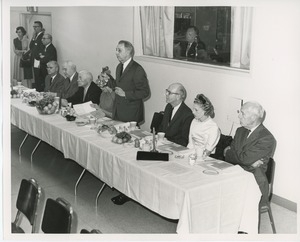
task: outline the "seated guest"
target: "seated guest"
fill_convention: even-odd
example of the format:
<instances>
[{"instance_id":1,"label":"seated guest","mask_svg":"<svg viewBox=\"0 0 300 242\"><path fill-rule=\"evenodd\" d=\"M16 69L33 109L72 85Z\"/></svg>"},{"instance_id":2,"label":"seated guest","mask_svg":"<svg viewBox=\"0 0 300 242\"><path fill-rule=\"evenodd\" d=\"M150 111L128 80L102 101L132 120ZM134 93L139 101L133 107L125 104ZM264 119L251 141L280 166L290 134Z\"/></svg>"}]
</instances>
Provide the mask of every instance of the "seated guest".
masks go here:
<instances>
[{"instance_id":1,"label":"seated guest","mask_svg":"<svg viewBox=\"0 0 300 242\"><path fill-rule=\"evenodd\" d=\"M57 62L55 61L49 61L47 64L47 68L48 74L45 79L45 87L44 91L47 92L52 92L57 93L58 96L61 96L64 91L69 84L69 83L59 72L59 66Z\"/></svg>"},{"instance_id":2,"label":"seated guest","mask_svg":"<svg viewBox=\"0 0 300 242\"><path fill-rule=\"evenodd\" d=\"M76 70L76 65L71 61L68 61L64 62L62 70L64 75L69 82L69 84L66 89L63 97L66 98L71 97L78 89L78 84L77 79L78 81L78 74Z\"/></svg>"},{"instance_id":3,"label":"seated guest","mask_svg":"<svg viewBox=\"0 0 300 242\"><path fill-rule=\"evenodd\" d=\"M99 99L102 91L101 90L93 81L93 77L91 73L85 70L83 70L79 72L78 80L78 89L72 96L67 98L68 99L62 99L62 105L66 107L68 103L72 103L73 105L83 103L90 101L97 104L99 103Z\"/></svg>"},{"instance_id":4,"label":"seated guest","mask_svg":"<svg viewBox=\"0 0 300 242\"><path fill-rule=\"evenodd\" d=\"M172 83L166 90L166 100L167 104L165 108L164 113L163 119L161 124L159 127L158 132L164 132L167 139L183 146L187 146L188 142L189 132L191 123L194 117L194 116L191 110L184 102L186 95L186 90L182 84L178 83Z\"/></svg>"},{"instance_id":5,"label":"seated guest","mask_svg":"<svg viewBox=\"0 0 300 242\"><path fill-rule=\"evenodd\" d=\"M220 130L218 126L212 118L214 117L214 108L212 104L208 98L202 94L198 94L194 100L193 109L193 113L195 117L192 122L190 127L188 148L197 150L197 155L199 155L198 152L200 151L202 156L204 157L208 156L215 151L215 148L220 138Z\"/></svg>"},{"instance_id":6,"label":"seated guest","mask_svg":"<svg viewBox=\"0 0 300 242\"><path fill-rule=\"evenodd\" d=\"M100 98L99 105L93 104L92 106L97 109L101 109L105 114L108 117L112 118L113 105L115 100L115 93L112 88L112 75L111 77L110 72L108 69L108 74L104 72L101 72L96 82L99 87L101 88L102 92L100 96Z\"/></svg>"},{"instance_id":7,"label":"seated guest","mask_svg":"<svg viewBox=\"0 0 300 242\"><path fill-rule=\"evenodd\" d=\"M179 44L175 45L175 51L174 49L175 57L179 57L178 55L179 53L181 57L186 57L189 59L202 60L207 58L206 46L205 46L204 42L201 41L199 36L199 32L198 28L194 26L189 26L186 32L185 38L186 42L183 42Z\"/></svg>"},{"instance_id":8,"label":"seated guest","mask_svg":"<svg viewBox=\"0 0 300 242\"><path fill-rule=\"evenodd\" d=\"M262 193L261 205L263 206L268 199L269 188L267 178L265 174L269 158L272 157L275 149L276 140L267 128L262 124L265 112L262 106L256 102L247 102L242 107L238 116L242 127L237 129L233 140L229 147L225 148L224 152L226 161L233 164L237 164L247 171L253 173L256 180Z\"/></svg>"}]
</instances>

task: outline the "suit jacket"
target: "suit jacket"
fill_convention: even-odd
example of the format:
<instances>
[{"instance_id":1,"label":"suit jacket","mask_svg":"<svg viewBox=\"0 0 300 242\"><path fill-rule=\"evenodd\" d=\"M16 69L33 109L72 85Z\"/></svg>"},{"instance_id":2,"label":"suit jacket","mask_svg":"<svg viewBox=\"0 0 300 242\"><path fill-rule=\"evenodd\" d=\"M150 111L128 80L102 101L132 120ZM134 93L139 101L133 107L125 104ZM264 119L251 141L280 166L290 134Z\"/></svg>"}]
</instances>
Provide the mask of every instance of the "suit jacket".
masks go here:
<instances>
[{"instance_id":1,"label":"suit jacket","mask_svg":"<svg viewBox=\"0 0 300 242\"><path fill-rule=\"evenodd\" d=\"M39 52L40 53L42 53L44 46L42 42L42 39L44 34L42 31L36 38L31 40L29 46L31 52L31 56L32 62L33 64L34 59L40 60Z\"/></svg>"},{"instance_id":2,"label":"suit jacket","mask_svg":"<svg viewBox=\"0 0 300 242\"><path fill-rule=\"evenodd\" d=\"M78 73L76 72L73 77L73 78L69 83L63 94L63 98L68 98L75 94L78 89Z\"/></svg>"},{"instance_id":3,"label":"suit jacket","mask_svg":"<svg viewBox=\"0 0 300 242\"><path fill-rule=\"evenodd\" d=\"M42 55L44 55L44 58L40 58L40 70L41 80L45 81L45 77L48 75L47 68L47 63L50 61L57 61L57 53L56 49L52 43L46 48L46 52L45 50L45 46L43 46Z\"/></svg>"},{"instance_id":4,"label":"suit jacket","mask_svg":"<svg viewBox=\"0 0 300 242\"><path fill-rule=\"evenodd\" d=\"M247 139L248 130L243 127L238 128L231 144L230 149L226 152L225 159L227 162L240 165L245 170L253 173L263 195L263 200L267 201L268 197L268 182L265 173L269 159L274 153L276 143L275 139L268 129L261 123L250 135ZM263 159L264 164L257 168L253 168L251 165L259 159Z\"/></svg>"},{"instance_id":5,"label":"suit jacket","mask_svg":"<svg viewBox=\"0 0 300 242\"><path fill-rule=\"evenodd\" d=\"M147 77L143 67L136 62L132 59L120 77L120 71L123 65L119 64L116 69L116 80L113 80L113 87L120 87L125 93L126 97L122 97L118 95L115 95L115 100L113 108L113 119L118 120L125 122L132 121L136 121L138 124L144 120L144 108L143 99L147 98L150 93L150 89L148 83Z\"/></svg>"},{"instance_id":6,"label":"suit jacket","mask_svg":"<svg viewBox=\"0 0 300 242\"><path fill-rule=\"evenodd\" d=\"M196 42L193 42L187 53L185 52L187 51L188 43L186 42L182 43L181 46L181 56L182 56L190 58L196 58L195 53L196 55L196 48L197 46L197 50L203 49L204 51L206 48L204 42L203 42L199 40L198 42L198 46Z\"/></svg>"},{"instance_id":7,"label":"suit jacket","mask_svg":"<svg viewBox=\"0 0 300 242\"><path fill-rule=\"evenodd\" d=\"M160 133L161 132L165 132L165 137L169 140L178 144L185 146L187 146L188 142L189 133L190 127L190 125L194 117L194 116L190 108L183 102L182 103L180 107L179 107L172 120L169 123L170 115L171 117L172 108L171 104L167 104L164 111L164 114L162 122L159 128Z\"/></svg>"},{"instance_id":8,"label":"suit jacket","mask_svg":"<svg viewBox=\"0 0 300 242\"><path fill-rule=\"evenodd\" d=\"M60 97L69 84L68 82L61 74L57 73L57 74L53 80L52 79L52 84L50 84L50 81L52 77L51 75L47 75L45 79L45 90L43 91L48 92L46 91L57 93Z\"/></svg>"},{"instance_id":9,"label":"suit jacket","mask_svg":"<svg viewBox=\"0 0 300 242\"><path fill-rule=\"evenodd\" d=\"M67 98L67 101L72 103L73 105L83 103L90 101L91 101L96 104L99 104L100 97L102 90L92 81L88 89L85 97L83 101L84 93L84 88L82 87L78 87L78 89L71 97Z\"/></svg>"}]
</instances>

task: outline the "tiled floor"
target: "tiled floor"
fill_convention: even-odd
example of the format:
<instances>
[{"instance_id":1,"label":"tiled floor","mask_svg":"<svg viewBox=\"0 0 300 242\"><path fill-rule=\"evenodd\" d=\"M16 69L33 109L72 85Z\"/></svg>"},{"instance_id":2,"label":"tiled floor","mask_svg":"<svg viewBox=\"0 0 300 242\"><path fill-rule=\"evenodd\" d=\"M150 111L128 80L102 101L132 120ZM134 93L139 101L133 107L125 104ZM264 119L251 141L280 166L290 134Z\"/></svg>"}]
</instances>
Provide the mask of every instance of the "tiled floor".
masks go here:
<instances>
[{"instance_id":1,"label":"tiled floor","mask_svg":"<svg viewBox=\"0 0 300 242\"><path fill-rule=\"evenodd\" d=\"M15 206L20 183L23 178L27 179L32 177L36 179L42 188L42 197L39 209L39 214L43 214L43 209L46 199L50 197L52 198L63 197L71 203L75 213L75 222L72 228L72 233L78 233L83 228L90 229L95 228L100 230L105 234L176 234L177 221L164 218L154 213L137 203L132 201L128 202L122 206L118 206L113 204L110 199L119 193L106 186L98 201L97 208L95 205L95 199L98 192L102 185L102 182L89 173L85 174L77 189L77 198L74 194L74 186L82 170L80 166L71 160L64 159L62 153L45 143L41 143L33 157L33 163L30 162L30 154L37 142L36 138L29 136L22 149L22 153L21 160L18 154L18 148L24 137L25 133L12 125L11 136L12 143L11 154L11 200L12 207L11 212L13 221L16 214L16 210ZM286 234L293 234L297 233L297 214L272 203L273 214L276 225L277 233ZM272 233L267 214L263 214L261 224L261 233L265 234ZM24 218L21 225L26 231L30 231L29 223ZM41 216L39 216L37 228L38 227L39 232Z\"/></svg>"}]
</instances>

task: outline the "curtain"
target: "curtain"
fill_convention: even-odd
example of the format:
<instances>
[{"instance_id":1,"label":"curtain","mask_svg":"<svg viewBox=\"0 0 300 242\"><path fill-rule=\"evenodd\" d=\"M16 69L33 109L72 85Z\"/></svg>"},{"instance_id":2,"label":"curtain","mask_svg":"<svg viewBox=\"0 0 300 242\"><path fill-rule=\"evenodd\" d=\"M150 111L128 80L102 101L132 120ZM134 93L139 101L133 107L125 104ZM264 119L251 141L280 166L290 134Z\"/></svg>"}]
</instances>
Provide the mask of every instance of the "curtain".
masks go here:
<instances>
[{"instance_id":1,"label":"curtain","mask_svg":"<svg viewBox=\"0 0 300 242\"><path fill-rule=\"evenodd\" d=\"M148 6L146 7L140 7L140 13L142 29L142 35L143 51L144 55L149 55L161 57L173 58L173 46L174 24L174 6Z\"/></svg>"},{"instance_id":2,"label":"curtain","mask_svg":"<svg viewBox=\"0 0 300 242\"><path fill-rule=\"evenodd\" d=\"M250 63L251 41L252 17L253 13L253 9L250 7L232 7L231 12L231 49L230 66L243 69L250 69Z\"/></svg>"}]
</instances>

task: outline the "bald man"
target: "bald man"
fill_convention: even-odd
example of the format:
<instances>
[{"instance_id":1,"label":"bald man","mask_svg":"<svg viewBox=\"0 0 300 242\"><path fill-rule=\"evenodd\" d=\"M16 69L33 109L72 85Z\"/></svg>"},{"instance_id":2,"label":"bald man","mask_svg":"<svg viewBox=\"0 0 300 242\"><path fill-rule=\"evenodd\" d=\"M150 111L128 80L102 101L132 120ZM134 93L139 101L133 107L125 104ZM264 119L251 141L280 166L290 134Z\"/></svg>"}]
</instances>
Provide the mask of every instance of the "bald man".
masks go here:
<instances>
[{"instance_id":1,"label":"bald man","mask_svg":"<svg viewBox=\"0 0 300 242\"><path fill-rule=\"evenodd\" d=\"M240 123L242 127L238 128L231 145L224 150L225 160L230 163L240 165L245 170L253 173L262 193L261 205L263 206L268 199L269 188L267 179L265 174L269 158L273 156L276 143L275 139L271 133L262 123L264 118L265 112L262 106L256 102L247 102L242 107L239 114Z\"/></svg>"},{"instance_id":2,"label":"bald man","mask_svg":"<svg viewBox=\"0 0 300 242\"><path fill-rule=\"evenodd\" d=\"M79 72L77 83L78 81L78 90L70 97L66 99L62 99L62 105L66 107L67 103L72 103L73 105L83 103L90 101L95 104L99 104L99 101L102 90L93 82L93 77L91 73L85 70L83 70Z\"/></svg>"},{"instance_id":3,"label":"bald man","mask_svg":"<svg viewBox=\"0 0 300 242\"><path fill-rule=\"evenodd\" d=\"M183 146L188 146L188 141L190 125L194 117L194 116L191 110L184 102L186 95L186 90L181 83L173 83L167 88L165 92L167 105L166 105L162 122L158 130L160 132L165 132L165 137L169 140Z\"/></svg>"},{"instance_id":4,"label":"bald man","mask_svg":"<svg viewBox=\"0 0 300 242\"><path fill-rule=\"evenodd\" d=\"M62 67L62 71L67 81L68 79L69 83L63 95L64 98L68 98L72 96L77 92L78 88L78 73L76 67L76 65L71 61L65 61Z\"/></svg>"}]
</instances>

